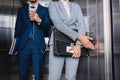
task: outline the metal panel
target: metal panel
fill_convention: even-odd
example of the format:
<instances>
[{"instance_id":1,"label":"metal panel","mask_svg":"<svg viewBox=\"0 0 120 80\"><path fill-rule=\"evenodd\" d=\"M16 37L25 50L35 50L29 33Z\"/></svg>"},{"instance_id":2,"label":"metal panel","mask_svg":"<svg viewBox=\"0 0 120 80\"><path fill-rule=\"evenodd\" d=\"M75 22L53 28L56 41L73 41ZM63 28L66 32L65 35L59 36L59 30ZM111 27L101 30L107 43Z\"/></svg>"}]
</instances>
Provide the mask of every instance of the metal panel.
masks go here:
<instances>
[{"instance_id":1,"label":"metal panel","mask_svg":"<svg viewBox=\"0 0 120 80\"><path fill-rule=\"evenodd\" d=\"M17 72L18 74L18 67L16 70L16 66L15 63L12 62L16 62L18 61L17 59L12 57L8 55L8 51L10 47L12 38L13 37L14 29L16 14L17 11L16 11L21 5L19 0L0 0L0 80L18 80L15 75L19 75L15 73ZM14 79L10 79L12 78L13 75L14 77ZM14 60L14 61L11 60L15 59Z\"/></svg>"},{"instance_id":2,"label":"metal panel","mask_svg":"<svg viewBox=\"0 0 120 80\"><path fill-rule=\"evenodd\" d=\"M111 40L112 42L111 33L112 35L111 30L111 19L110 6L110 0L104 0L103 3L104 17L104 40L105 44L104 45L105 59L105 80L113 80L112 75L112 49Z\"/></svg>"},{"instance_id":3,"label":"metal panel","mask_svg":"<svg viewBox=\"0 0 120 80\"><path fill-rule=\"evenodd\" d=\"M79 68L78 71L78 75L80 80L112 80L112 64L111 66L112 61L111 54L112 56L111 49L111 33L110 33L111 31L110 14L105 15L106 13L110 13L110 3L105 1L110 1L108 0L78 0L77 1L80 5L83 11L86 12L84 16L86 20L87 30L89 34L90 37L93 37L96 44L95 44L97 49L94 51L90 51L91 55L88 57L80 58ZM107 7L107 11L106 9Z\"/></svg>"},{"instance_id":4,"label":"metal panel","mask_svg":"<svg viewBox=\"0 0 120 80\"><path fill-rule=\"evenodd\" d=\"M120 80L120 75L119 77L120 71L120 35L119 37L120 31L120 0L112 0L112 11L113 25L113 29L112 27L113 33L113 43L114 55L113 53L114 59L114 66L113 64L114 68L114 80Z\"/></svg>"}]
</instances>

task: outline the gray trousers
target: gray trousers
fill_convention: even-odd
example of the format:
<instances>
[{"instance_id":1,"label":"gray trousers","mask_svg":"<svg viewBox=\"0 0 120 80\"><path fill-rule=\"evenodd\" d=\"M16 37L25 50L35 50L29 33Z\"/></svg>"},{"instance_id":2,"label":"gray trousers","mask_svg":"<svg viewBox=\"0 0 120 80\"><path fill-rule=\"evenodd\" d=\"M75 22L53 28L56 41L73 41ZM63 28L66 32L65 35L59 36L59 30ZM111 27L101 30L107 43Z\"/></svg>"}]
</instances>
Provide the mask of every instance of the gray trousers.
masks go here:
<instances>
[{"instance_id":1,"label":"gray trousers","mask_svg":"<svg viewBox=\"0 0 120 80\"><path fill-rule=\"evenodd\" d=\"M49 80L61 80L61 76L64 63L65 61L65 79L68 80L76 80L76 76L79 60L80 59L77 59L69 57L65 58L66 57L55 57L53 54L53 46L50 46L49 61Z\"/></svg>"}]
</instances>

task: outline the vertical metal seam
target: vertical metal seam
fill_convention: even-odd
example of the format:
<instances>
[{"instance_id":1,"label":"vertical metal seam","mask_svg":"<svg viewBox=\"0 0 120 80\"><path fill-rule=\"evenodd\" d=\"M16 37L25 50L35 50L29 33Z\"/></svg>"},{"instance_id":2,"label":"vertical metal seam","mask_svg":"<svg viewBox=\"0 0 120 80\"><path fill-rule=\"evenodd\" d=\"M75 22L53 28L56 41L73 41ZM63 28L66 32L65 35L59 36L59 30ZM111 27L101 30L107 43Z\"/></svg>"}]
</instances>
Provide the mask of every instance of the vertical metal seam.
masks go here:
<instances>
[{"instance_id":1,"label":"vertical metal seam","mask_svg":"<svg viewBox=\"0 0 120 80\"><path fill-rule=\"evenodd\" d=\"M110 10L110 0L103 0L103 12L104 16L103 14L104 18L104 50L105 54L104 52L105 58L105 80L112 80L112 53L111 40L111 18L110 13L111 15Z\"/></svg>"},{"instance_id":2,"label":"vertical metal seam","mask_svg":"<svg viewBox=\"0 0 120 80\"><path fill-rule=\"evenodd\" d=\"M89 35L89 0L87 0L87 16L86 14L87 18L87 23L86 28L88 32L87 31L87 35ZM88 80L91 80L90 71L91 73L90 68L90 56L88 56L88 72L87 70L88 74L87 72L88 76Z\"/></svg>"}]
</instances>

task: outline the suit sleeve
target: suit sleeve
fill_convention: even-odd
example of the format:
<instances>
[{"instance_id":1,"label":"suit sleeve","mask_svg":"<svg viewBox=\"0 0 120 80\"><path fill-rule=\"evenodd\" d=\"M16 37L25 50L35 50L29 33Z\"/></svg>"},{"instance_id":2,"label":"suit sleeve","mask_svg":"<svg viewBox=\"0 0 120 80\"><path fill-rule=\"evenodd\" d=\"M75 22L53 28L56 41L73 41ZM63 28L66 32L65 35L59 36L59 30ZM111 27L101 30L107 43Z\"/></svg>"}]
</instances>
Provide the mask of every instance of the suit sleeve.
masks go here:
<instances>
[{"instance_id":1,"label":"suit sleeve","mask_svg":"<svg viewBox=\"0 0 120 80\"><path fill-rule=\"evenodd\" d=\"M21 10L19 9L17 13L17 17L15 27L15 31L14 36L15 38L20 37L20 35L22 27L22 19L21 14Z\"/></svg>"},{"instance_id":2,"label":"suit sleeve","mask_svg":"<svg viewBox=\"0 0 120 80\"><path fill-rule=\"evenodd\" d=\"M77 29L78 27L78 34L81 35L85 36L86 31L86 27L84 18L82 12L82 11L79 5L78 4L76 5L77 11L78 24ZM76 44L80 44L82 43L78 40L77 39Z\"/></svg>"},{"instance_id":3,"label":"suit sleeve","mask_svg":"<svg viewBox=\"0 0 120 80\"><path fill-rule=\"evenodd\" d=\"M50 18L49 13L47 8L46 7L43 15L45 15L44 18L44 19L41 24L40 26L43 27L41 28L48 32L50 31L50 27L51 23L50 22Z\"/></svg>"},{"instance_id":4,"label":"suit sleeve","mask_svg":"<svg viewBox=\"0 0 120 80\"><path fill-rule=\"evenodd\" d=\"M56 10L56 6L55 2L50 2L49 7L49 11L50 17L55 27L60 31L68 36L73 40L75 41L78 35L78 33L74 31L70 28L68 28L70 27L65 24L64 23L60 18L59 20L59 15L58 15ZM71 36L71 34L72 34L72 35Z\"/></svg>"}]
</instances>

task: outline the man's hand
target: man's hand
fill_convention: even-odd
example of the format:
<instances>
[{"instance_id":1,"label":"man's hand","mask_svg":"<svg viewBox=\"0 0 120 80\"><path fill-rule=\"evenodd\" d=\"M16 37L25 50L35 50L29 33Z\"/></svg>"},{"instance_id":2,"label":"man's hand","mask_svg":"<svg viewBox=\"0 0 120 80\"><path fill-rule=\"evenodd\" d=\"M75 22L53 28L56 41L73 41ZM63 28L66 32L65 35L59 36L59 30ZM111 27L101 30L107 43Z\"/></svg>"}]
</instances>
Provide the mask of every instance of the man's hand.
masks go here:
<instances>
[{"instance_id":1,"label":"man's hand","mask_svg":"<svg viewBox=\"0 0 120 80\"><path fill-rule=\"evenodd\" d=\"M94 45L89 41L94 39L88 36L78 36L77 39L81 41L82 45L87 48L94 50L95 49Z\"/></svg>"},{"instance_id":2,"label":"man's hand","mask_svg":"<svg viewBox=\"0 0 120 80\"><path fill-rule=\"evenodd\" d=\"M74 46L69 50L73 50L74 54L71 56L74 58L79 58L81 55L81 50L80 45L76 45Z\"/></svg>"},{"instance_id":3,"label":"man's hand","mask_svg":"<svg viewBox=\"0 0 120 80\"><path fill-rule=\"evenodd\" d=\"M14 56L18 55L18 51L16 51L14 55L16 55Z\"/></svg>"},{"instance_id":4,"label":"man's hand","mask_svg":"<svg viewBox=\"0 0 120 80\"><path fill-rule=\"evenodd\" d=\"M41 18L39 16L36 11L32 10L30 11L29 12L29 17L31 21L37 21L35 22L40 23L41 22Z\"/></svg>"}]
</instances>

